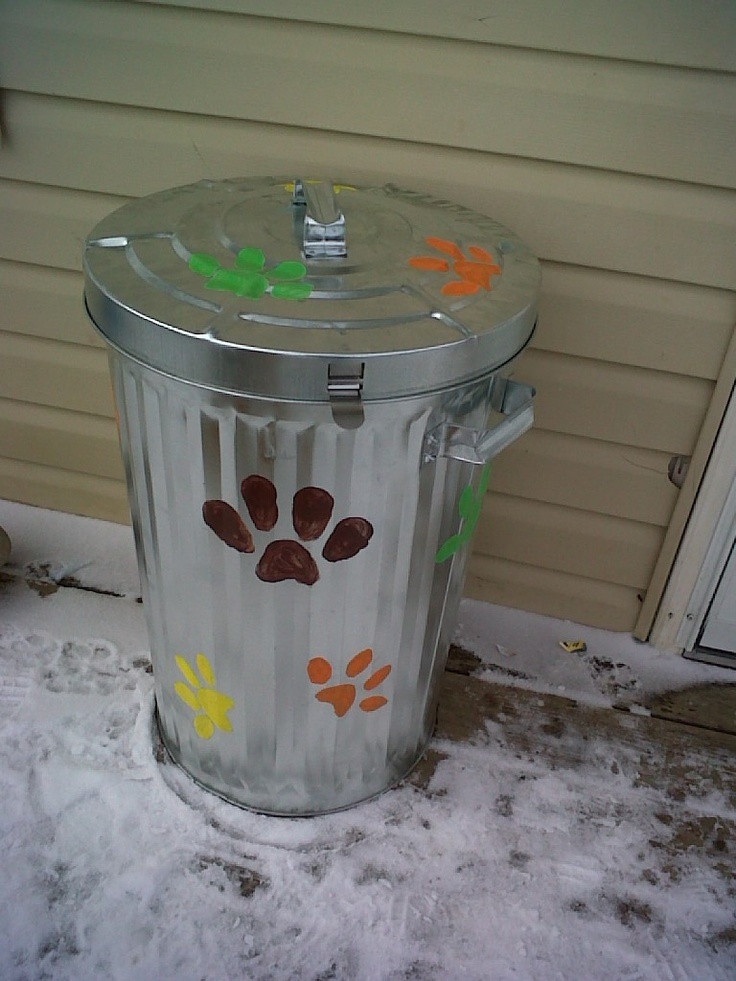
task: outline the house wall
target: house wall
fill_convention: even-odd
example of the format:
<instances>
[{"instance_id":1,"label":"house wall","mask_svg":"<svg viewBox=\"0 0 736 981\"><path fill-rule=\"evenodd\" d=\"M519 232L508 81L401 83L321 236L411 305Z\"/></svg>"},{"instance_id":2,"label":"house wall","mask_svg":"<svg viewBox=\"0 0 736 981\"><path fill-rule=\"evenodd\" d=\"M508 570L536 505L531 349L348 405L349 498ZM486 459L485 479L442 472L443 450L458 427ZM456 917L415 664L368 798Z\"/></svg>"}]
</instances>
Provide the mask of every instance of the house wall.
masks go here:
<instances>
[{"instance_id":1,"label":"house wall","mask_svg":"<svg viewBox=\"0 0 736 981\"><path fill-rule=\"evenodd\" d=\"M519 0L504 7L477 0L436 3L298 3L285 0L126 2L119 0L5 0L0 3L0 77L2 92L0 175L0 497L124 522L128 517L104 348L87 323L81 303L81 251L86 234L99 219L128 198L197 179L257 174L322 175L358 182L394 181L487 212L515 230L541 258L544 276L539 330L513 372L538 387L536 428L498 458L475 544L466 590L471 596L616 629L633 629L679 493L666 477L670 456L694 453L736 319L734 263L735 5L728 0L699 5L683 0L621 2Z\"/></svg>"}]
</instances>

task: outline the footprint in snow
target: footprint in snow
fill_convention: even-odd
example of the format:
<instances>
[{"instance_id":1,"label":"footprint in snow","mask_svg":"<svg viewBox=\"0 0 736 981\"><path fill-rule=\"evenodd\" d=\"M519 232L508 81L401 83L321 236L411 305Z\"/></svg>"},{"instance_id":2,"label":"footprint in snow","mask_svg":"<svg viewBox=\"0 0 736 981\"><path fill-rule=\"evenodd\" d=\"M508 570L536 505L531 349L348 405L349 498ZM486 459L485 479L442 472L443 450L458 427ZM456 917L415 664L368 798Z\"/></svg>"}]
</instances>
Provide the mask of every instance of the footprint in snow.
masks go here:
<instances>
[{"instance_id":1,"label":"footprint in snow","mask_svg":"<svg viewBox=\"0 0 736 981\"><path fill-rule=\"evenodd\" d=\"M43 672L43 682L47 690L58 693L91 694L107 695L120 690L133 690L136 685L136 673L131 671L129 665L123 661L116 649L105 641L66 641L57 655Z\"/></svg>"}]
</instances>

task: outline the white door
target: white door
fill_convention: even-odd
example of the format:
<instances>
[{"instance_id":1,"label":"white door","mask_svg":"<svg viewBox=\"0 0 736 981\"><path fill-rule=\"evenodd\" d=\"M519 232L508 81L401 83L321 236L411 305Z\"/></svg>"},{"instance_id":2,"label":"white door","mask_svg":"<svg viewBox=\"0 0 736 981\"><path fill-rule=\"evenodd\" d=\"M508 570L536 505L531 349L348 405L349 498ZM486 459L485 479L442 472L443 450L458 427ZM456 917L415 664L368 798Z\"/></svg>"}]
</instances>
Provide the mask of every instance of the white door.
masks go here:
<instances>
[{"instance_id":1,"label":"white door","mask_svg":"<svg viewBox=\"0 0 736 981\"><path fill-rule=\"evenodd\" d=\"M705 620L702 633L698 641L699 647L728 652L736 654L736 544L732 549L716 590Z\"/></svg>"}]
</instances>

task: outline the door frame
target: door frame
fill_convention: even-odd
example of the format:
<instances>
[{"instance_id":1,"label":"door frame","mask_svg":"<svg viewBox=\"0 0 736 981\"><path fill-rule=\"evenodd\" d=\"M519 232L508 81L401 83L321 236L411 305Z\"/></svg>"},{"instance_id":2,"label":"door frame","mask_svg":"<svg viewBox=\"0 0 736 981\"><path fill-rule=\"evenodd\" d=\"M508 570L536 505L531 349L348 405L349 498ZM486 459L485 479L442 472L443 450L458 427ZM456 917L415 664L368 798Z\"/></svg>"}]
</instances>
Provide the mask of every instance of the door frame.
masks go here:
<instances>
[{"instance_id":1,"label":"door frame","mask_svg":"<svg viewBox=\"0 0 736 981\"><path fill-rule=\"evenodd\" d=\"M691 651L695 646L736 537L736 388L731 380L726 404L689 517L648 638L651 644L659 649L677 652Z\"/></svg>"}]
</instances>

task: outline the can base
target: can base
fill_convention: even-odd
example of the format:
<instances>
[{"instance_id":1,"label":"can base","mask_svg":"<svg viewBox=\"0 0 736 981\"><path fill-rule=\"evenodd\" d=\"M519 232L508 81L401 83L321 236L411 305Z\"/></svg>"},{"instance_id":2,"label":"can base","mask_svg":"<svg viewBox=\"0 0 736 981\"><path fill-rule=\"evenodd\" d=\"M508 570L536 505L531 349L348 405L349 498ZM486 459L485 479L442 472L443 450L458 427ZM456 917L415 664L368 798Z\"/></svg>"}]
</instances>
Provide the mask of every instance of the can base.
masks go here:
<instances>
[{"instance_id":1,"label":"can base","mask_svg":"<svg viewBox=\"0 0 736 981\"><path fill-rule=\"evenodd\" d=\"M307 818L339 813L376 799L394 789L404 781L420 762L426 752L430 737L423 741L421 748L409 766L401 770L399 774L380 788L334 807L322 807L311 809L284 809L252 804L229 795L224 791L209 784L194 774L178 756L167 740L161 724L157 707L154 705L152 724L152 745L154 757L159 764L173 764L189 778L196 786L217 798L240 809L261 815L284 818Z\"/></svg>"}]
</instances>

